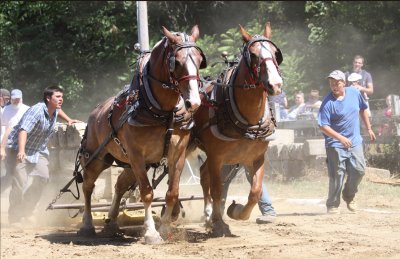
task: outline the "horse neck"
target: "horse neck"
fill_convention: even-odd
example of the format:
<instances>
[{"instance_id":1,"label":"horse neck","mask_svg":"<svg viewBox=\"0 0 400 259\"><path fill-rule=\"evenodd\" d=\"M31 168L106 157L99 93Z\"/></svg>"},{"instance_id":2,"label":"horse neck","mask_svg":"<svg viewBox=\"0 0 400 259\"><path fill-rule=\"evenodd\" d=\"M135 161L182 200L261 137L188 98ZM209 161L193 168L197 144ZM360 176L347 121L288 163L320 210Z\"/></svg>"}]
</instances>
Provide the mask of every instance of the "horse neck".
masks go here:
<instances>
[{"instance_id":1,"label":"horse neck","mask_svg":"<svg viewBox=\"0 0 400 259\"><path fill-rule=\"evenodd\" d=\"M237 72L235 79L233 83L233 91L236 104L239 111L242 116L251 124L257 124L264 115L267 98L267 93L262 87L258 87L254 89L245 89L241 86L250 84L250 77L249 70L243 60L239 64Z\"/></svg>"},{"instance_id":2,"label":"horse neck","mask_svg":"<svg viewBox=\"0 0 400 259\"><path fill-rule=\"evenodd\" d=\"M165 42L165 38L152 50L149 62L149 68L148 73L154 78L161 82L165 83L169 83L169 71L167 71L168 68L166 62L166 55ZM162 110L167 111L172 111L178 103L180 95L179 92L175 91L171 89L167 89L162 87L161 83L149 80L149 84L152 92L156 100L159 104Z\"/></svg>"}]
</instances>

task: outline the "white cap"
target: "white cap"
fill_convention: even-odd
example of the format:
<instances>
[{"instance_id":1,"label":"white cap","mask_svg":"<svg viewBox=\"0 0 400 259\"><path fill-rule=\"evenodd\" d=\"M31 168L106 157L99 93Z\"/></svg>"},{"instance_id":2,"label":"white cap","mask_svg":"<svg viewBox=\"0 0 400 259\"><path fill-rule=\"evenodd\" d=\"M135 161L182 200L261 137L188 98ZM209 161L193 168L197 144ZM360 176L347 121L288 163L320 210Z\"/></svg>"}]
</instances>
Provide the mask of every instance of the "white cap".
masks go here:
<instances>
[{"instance_id":1,"label":"white cap","mask_svg":"<svg viewBox=\"0 0 400 259\"><path fill-rule=\"evenodd\" d=\"M23 98L22 97L22 91L18 89L15 89L11 91L11 99Z\"/></svg>"},{"instance_id":2,"label":"white cap","mask_svg":"<svg viewBox=\"0 0 400 259\"><path fill-rule=\"evenodd\" d=\"M363 77L359 74L357 73L353 73L349 75L348 80L350 82L355 82L361 79Z\"/></svg>"}]
</instances>

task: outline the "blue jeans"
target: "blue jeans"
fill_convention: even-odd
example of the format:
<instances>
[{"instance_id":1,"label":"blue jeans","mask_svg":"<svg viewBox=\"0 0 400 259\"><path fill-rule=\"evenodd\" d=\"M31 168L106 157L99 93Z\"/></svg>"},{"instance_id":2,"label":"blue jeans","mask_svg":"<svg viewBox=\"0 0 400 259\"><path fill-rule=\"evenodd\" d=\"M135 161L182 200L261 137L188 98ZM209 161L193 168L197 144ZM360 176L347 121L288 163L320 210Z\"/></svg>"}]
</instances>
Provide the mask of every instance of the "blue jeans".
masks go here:
<instances>
[{"instance_id":1,"label":"blue jeans","mask_svg":"<svg viewBox=\"0 0 400 259\"><path fill-rule=\"evenodd\" d=\"M223 190L221 196L221 214L223 215L225 207L226 199L230 183L240 170L240 165L225 165L222 170ZM260 199L258 203L259 209L262 215L271 215L276 216L276 213L272 205L272 201L271 200L267 189L264 180L262 183L262 193ZM253 183L250 174L246 171L246 177L250 184Z\"/></svg>"},{"instance_id":2,"label":"blue jeans","mask_svg":"<svg viewBox=\"0 0 400 259\"><path fill-rule=\"evenodd\" d=\"M355 147L349 148L340 148L326 147L329 182L329 189L328 198L326 202L326 207L339 207L340 203L340 194L342 193L343 200L350 203L354 198L358 190L358 187L365 173L365 161L362 144ZM343 182L347 173L347 178L346 183Z\"/></svg>"}]
</instances>

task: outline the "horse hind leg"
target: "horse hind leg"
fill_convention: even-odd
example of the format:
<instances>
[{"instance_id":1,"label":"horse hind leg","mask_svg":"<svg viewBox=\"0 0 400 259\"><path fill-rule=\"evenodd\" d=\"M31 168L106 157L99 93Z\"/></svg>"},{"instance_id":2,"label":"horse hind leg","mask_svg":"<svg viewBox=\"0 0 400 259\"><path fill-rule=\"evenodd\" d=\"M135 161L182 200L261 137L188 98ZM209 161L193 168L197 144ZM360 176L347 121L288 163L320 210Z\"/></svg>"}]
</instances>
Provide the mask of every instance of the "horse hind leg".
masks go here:
<instances>
[{"instance_id":1,"label":"horse hind leg","mask_svg":"<svg viewBox=\"0 0 400 259\"><path fill-rule=\"evenodd\" d=\"M83 178L84 180L82 185L82 189L84 194L85 204L83 216L82 226L78 232L78 235L83 236L92 236L96 234L95 229L93 224L93 220L91 212L91 197L95 186L95 182L100 174L104 170L110 166L106 164L101 160L93 160L86 168L84 172Z\"/></svg>"},{"instance_id":2,"label":"horse hind leg","mask_svg":"<svg viewBox=\"0 0 400 259\"><path fill-rule=\"evenodd\" d=\"M123 234L123 231L119 228L118 219L119 212L121 200L126 191L128 191L130 187L136 188L137 182L135 176L130 168L124 168L123 172L118 176L117 181L115 185L115 192L113 198L112 203L108 212L108 217L105 222L102 232L104 234L114 236L119 236Z\"/></svg>"}]
</instances>

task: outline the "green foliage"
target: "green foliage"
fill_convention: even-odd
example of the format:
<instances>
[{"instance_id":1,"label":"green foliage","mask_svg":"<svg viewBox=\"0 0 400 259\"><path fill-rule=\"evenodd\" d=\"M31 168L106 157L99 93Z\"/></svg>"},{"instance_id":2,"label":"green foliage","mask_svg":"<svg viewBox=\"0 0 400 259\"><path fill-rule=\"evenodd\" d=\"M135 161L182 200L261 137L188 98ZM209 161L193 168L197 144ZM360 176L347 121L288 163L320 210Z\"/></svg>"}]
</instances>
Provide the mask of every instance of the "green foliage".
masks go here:
<instances>
[{"instance_id":1,"label":"green foliage","mask_svg":"<svg viewBox=\"0 0 400 259\"><path fill-rule=\"evenodd\" d=\"M45 87L52 84L62 84L66 90L65 102L71 109L81 106L86 107L80 111L86 112L93 107L87 107L88 99L97 102L114 93L122 87L118 77L128 70L128 62L132 57L133 38L135 26L135 17L132 17L130 9L134 7L131 3L117 2L3 2L1 6L2 14L0 20L1 25L2 41L7 59L2 59L0 72L2 83L7 88L21 88L27 98L23 98L29 104L33 104L39 100Z\"/></svg>"},{"instance_id":2,"label":"green foliage","mask_svg":"<svg viewBox=\"0 0 400 259\"><path fill-rule=\"evenodd\" d=\"M218 45L219 45L215 38L217 37L215 35L211 36L207 35L205 35L197 41L197 45L202 49L204 54L205 54L207 61L207 68L201 70L200 72L202 77L206 76L210 76L213 77L218 74L220 70L219 66L216 66L212 67L213 64L218 61L221 60L220 55L220 53L218 49Z\"/></svg>"},{"instance_id":3,"label":"green foliage","mask_svg":"<svg viewBox=\"0 0 400 259\"><path fill-rule=\"evenodd\" d=\"M233 29L229 29L226 33L222 33L220 36L220 46L218 47L218 51L221 52L226 51L228 54L227 58L229 59L227 60L233 60L237 55L240 51L240 49L242 45L241 36L237 28L231 28Z\"/></svg>"},{"instance_id":4,"label":"green foliage","mask_svg":"<svg viewBox=\"0 0 400 259\"><path fill-rule=\"evenodd\" d=\"M374 98L382 98L390 93L398 93L397 76L400 66L398 27L400 20L400 3L393 1L354 2L338 1L288 1L148 1L148 13L150 46L154 45L162 36L160 29L162 25L173 31L188 31L197 23L201 32L198 44L205 53L209 67L201 71L201 75L210 75L214 77L223 69L224 65L211 66L214 62L223 61L220 55L222 51L227 51L231 60L239 54L242 43L238 25L241 24L251 35L263 33L265 22L270 20L272 28L272 40L283 50L284 60L281 68L284 79L284 88L288 95L290 101L295 91L301 90L306 92L312 88L323 90L319 86L326 85L326 75L333 69L350 70L352 58L356 53L366 57L365 68L372 73L375 87ZM0 5L0 46L2 56L0 60L0 87L19 88L24 91L24 101L31 105L41 99L43 89L50 84L62 84L66 90L65 107L67 111L80 112L83 120L97 103L118 92L124 84L129 83L132 75L130 66L135 60L137 54L132 49L137 40L136 15L136 3L129 1L88 1L58 1L54 2L2 1Z\"/></svg>"},{"instance_id":5,"label":"green foliage","mask_svg":"<svg viewBox=\"0 0 400 259\"><path fill-rule=\"evenodd\" d=\"M283 88L288 98L288 101L294 103L295 92L301 91L305 93L308 91L309 85L305 75L306 72L304 68L302 68L302 64L304 61L304 56L299 55L295 49L291 53L287 53L284 57L284 61L281 66L281 70L282 76L284 81Z\"/></svg>"}]
</instances>

